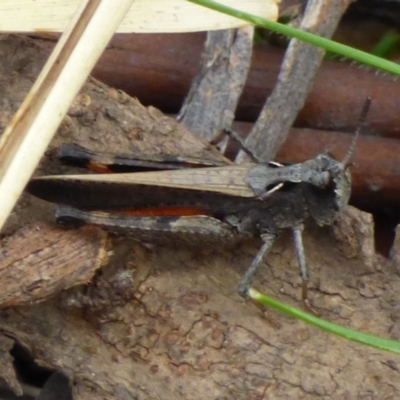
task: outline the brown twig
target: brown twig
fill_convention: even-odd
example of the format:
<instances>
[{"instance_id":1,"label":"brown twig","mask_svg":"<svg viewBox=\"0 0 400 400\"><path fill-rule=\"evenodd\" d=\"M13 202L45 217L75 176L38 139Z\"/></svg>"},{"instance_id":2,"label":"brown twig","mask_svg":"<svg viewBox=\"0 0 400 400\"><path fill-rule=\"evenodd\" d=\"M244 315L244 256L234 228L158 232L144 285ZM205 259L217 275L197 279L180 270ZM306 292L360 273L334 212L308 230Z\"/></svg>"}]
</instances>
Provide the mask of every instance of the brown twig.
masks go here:
<instances>
[{"instance_id":1,"label":"brown twig","mask_svg":"<svg viewBox=\"0 0 400 400\"><path fill-rule=\"evenodd\" d=\"M302 108L324 54L322 50L292 38L283 62L276 86L266 102L256 123L246 141L248 146L257 150L259 157L266 161L271 159L285 140L289 129L293 124L300 109ZM300 28L327 37L331 37L350 0L331 0L327 2L313 0L308 3ZM244 157L239 155L239 159Z\"/></svg>"},{"instance_id":2,"label":"brown twig","mask_svg":"<svg viewBox=\"0 0 400 400\"><path fill-rule=\"evenodd\" d=\"M236 108L246 80L252 55L253 27L245 27L240 29L209 32L206 40L205 49L202 59L202 66L200 71L194 79L191 87L178 116L178 121L194 133L210 141L214 140L223 128L230 127L233 121Z\"/></svg>"}]
</instances>

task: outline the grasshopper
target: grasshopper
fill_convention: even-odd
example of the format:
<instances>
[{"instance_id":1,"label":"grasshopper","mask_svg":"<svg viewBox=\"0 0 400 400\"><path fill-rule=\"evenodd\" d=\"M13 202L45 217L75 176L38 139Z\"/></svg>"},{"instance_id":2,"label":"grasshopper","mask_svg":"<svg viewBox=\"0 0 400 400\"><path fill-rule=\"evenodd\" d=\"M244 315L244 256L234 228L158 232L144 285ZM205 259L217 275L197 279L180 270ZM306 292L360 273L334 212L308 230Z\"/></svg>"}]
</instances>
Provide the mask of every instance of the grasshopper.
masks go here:
<instances>
[{"instance_id":1,"label":"grasshopper","mask_svg":"<svg viewBox=\"0 0 400 400\"><path fill-rule=\"evenodd\" d=\"M262 237L263 244L239 284L238 291L241 296L246 297L264 257L281 230L288 228L292 230L302 283L302 298L306 305L308 298L307 291L308 275L302 239L303 223L310 217L320 225L331 225L348 203L351 191L351 178L348 165L355 141L368 110L371 101L366 101L353 143L344 160L340 163L325 153L302 163L286 166L275 163L248 163L240 165L210 166L201 165L201 160L190 160L189 165L199 167L180 169L175 159L168 159L166 170L116 174L47 176L32 179L26 189L34 195L48 201L58 203L56 217L59 223L66 225L72 222L80 224L94 224L117 234L178 233L196 237L200 235L214 239L220 238L231 239L253 236ZM138 164L126 157L112 157L108 155L96 155L76 146L68 146L61 149L61 158L75 164L109 165L119 169ZM145 159L138 162L142 168L152 168L161 160ZM242 144L243 148L255 158L252 152Z\"/></svg>"}]
</instances>

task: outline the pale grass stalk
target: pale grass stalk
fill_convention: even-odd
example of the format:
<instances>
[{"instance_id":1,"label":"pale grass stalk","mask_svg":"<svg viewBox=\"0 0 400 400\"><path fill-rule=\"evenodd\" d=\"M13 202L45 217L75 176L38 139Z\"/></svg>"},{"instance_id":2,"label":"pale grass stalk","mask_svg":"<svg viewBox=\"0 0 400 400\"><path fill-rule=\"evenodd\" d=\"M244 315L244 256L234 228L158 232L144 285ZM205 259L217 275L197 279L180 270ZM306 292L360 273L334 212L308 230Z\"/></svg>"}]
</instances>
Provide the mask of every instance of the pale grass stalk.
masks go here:
<instances>
[{"instance_id":1,"label":"pale grass stalk","mask_svg":"<svg viewBox=\"0 0 400 400\"><path fill-rule=\"evenodd\" d=\"M248 25L248 22L202 7L184 0L135 0L116 32L154 33L202 31L233 28ZM0 0L0 31L7 32L63 32L80 0ZM222 4L263 18L276 20L278 13L277 0L218 0Z\"/></svg>"},{"instance_id":2,"label":"pale grass stalk","mask_svg":"<svg viewBox=\"0 0 400 400\"><path fill-rule=\"evenodd\" d=\"M43 154L53 135L66 113L74 98L87 78L91 70L134 0L88 0L82 2L35 83L5 131L0 142L0 229L1 229Z\"/></svg>"}]
</instances>

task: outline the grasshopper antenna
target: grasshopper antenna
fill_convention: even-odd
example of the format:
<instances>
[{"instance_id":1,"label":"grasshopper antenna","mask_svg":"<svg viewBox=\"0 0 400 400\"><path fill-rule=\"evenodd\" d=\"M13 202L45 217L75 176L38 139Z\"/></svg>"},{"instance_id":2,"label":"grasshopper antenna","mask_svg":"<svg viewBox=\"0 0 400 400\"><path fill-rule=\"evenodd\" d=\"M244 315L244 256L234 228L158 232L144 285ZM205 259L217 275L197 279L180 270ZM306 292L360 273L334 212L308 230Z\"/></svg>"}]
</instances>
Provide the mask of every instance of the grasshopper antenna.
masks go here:
<instances>
[{"instance_id":1,"label":"grasshopper antenna","mask_svg":"<svg viewBox=\"0 0 400 400\"><path fill-rule=\"evenodd\" d=\"M262 161L256 154L253 150L249 148L243 139L238 133L233 130L229 128L224 128L223 131L225 133L233 140L239 145L240 149L244 151L252 160L259 164L263 162Z\"/></svg>"},{"instance_id":2,"label":"grasshopper antenna","mask_svg":"<svg viewBox=\"0 0 400 400\"><path fill-rule=\"evenodd\" d=\"M357 141L360 134L361 130L365 125L366 118L369 111L372 100L372 98L371 97L367 97L360 115L356 130L353 139L349 148L342 162L343 166L348 166L350 163L350 158L352 157L355 147Z\"/></svg>"}]
</instances>

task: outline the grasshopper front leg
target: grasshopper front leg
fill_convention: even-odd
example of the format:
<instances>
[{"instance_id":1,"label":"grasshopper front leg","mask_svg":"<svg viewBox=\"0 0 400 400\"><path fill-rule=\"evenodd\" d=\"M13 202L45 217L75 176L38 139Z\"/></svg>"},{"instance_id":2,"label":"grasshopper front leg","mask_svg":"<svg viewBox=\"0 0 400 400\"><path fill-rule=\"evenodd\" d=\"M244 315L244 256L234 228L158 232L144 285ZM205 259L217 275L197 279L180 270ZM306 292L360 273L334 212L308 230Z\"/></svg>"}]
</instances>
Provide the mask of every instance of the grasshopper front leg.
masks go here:
<instances>
[{"instance_id":1,"label":"grasshopper front leg","mask_svg":"<svg viewBox=\"0 0 400 400\"><path fill-rule=\"evenodd\" d=\"M253 282L256 275L257 275L259 268L264 256L268 251L274 242L276 235L267 233L268 234L262 234L260 235L264 243L259 251L253 260L252 264L250 266L241 280L239 284L238 291L241 296L247 298L249 289Z\"/></svg>"}]
</instances>

